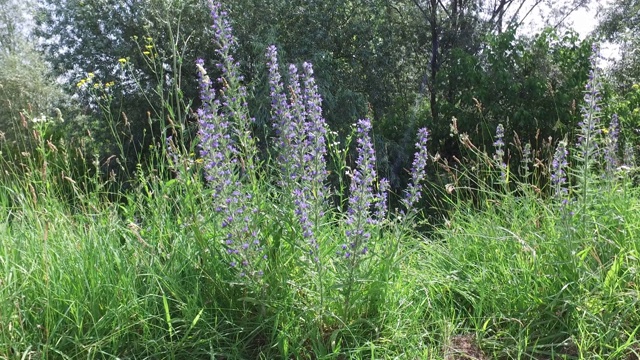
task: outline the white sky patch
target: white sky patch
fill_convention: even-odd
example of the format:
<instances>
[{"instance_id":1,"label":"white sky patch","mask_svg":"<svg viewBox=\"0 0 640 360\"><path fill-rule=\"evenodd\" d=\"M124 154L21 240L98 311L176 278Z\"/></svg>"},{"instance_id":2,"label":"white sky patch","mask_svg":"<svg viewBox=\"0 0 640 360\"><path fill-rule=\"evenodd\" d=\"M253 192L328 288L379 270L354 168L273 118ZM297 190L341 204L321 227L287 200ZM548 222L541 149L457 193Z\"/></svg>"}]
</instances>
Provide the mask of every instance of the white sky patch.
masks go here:
<instances>
[{"instance_id":1,"label":"white sky patch","mask_svg":"<svg viewBox=\"0 0 640 360\"><path fill-rule=\"evenodd\" d=\"M577 32L582 40L588 37L596 27L600 18L602 9L607 7L615 0L592 0L588 7L584 7L574 10L562 23L560 28L571 29ZM555 24L545 24L545 19L549 19L551 10L549 7L542 5L532 12L522 26L524 32L533 34L538 33L547 25L557 25ZM615 61L619 56L619 47L614 44L608 43L601 44L601 55L605 58L605 63ZM528 0L530 4L535 0Z\"/></svg>"},{"instance_id":2,"label":"white sky patch","mask_svg":"<svg viewBox=\"0 0 640 360\"><path fill-rule=\"evenodd\" d=\"M521 29L528 33L536 33L542 31L545 26L558 26L558 28L570 28L574 30L579 34L581 39L585 38L594 30L597 25L598 9L612 0L592 0L592 3L586 8L582 7L571 11L570 15L565 18L552 15L552 9L544 4L538 5L527 17L522 25ZM533 0L527 0L525 6L530 8L537 1Z\"/></svg>"},{"instance_id":3,"label":"white sky patch","mask_svg":"<svg viewBox=\"0 0 640 360\"><path fill-rule=\"evenodd\" d=\"M586 38L594 29L597 25L597 17L598 13L596 8L591 7L591 9L586 9L582 8L575 11L568 19L570 26L576 31L580 34L581 39Z\"/></svg>"}]
</instances>

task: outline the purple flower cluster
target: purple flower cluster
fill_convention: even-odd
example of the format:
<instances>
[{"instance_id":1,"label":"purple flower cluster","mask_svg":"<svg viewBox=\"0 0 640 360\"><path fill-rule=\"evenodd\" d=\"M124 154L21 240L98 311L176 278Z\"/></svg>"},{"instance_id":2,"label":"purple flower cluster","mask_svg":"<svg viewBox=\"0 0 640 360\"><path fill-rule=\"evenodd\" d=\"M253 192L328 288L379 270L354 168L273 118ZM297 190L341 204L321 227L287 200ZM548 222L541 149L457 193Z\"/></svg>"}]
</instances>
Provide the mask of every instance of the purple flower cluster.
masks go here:
<instances>
[{"instance_id":1,"label":"purple flower cluster","mask_svg":"<svg viewBox=\"0 0 640 360\"><path fill-rule=\"evenodd\" d=\"M308 165L304 174L304 180L315 183L320 186L314 190L319 191L319 197L324 199L325 195L328 195L325 185L328 173L326 169L326 140L327 126L322 114L322 100L315 82L313 68L310 63L304 62L303 64L304 74L303 78L304 84L304 93L303 97L307 116L306 126L307 130L305 142L306 151L303 159Z\"/></svg>"},{"instance_id":2,"label":"purple flower cluster","mask_svg":"<svg viewBox=\"0 0 640 360\"><path fill-rule=\"evenodd\" d=\"M272 44L267 50L269 73L270 94L272 101L272 120L276 136L276 145L278 149L278 161L281 167L282 178L280 185L284 187L293 183L302 172L304 163L301 159L306 133L306 122L305 109L302 100L301 89L296 66L290 64L289 69L291 103L288 102L279 68L277 53L277 48Z\"/></svg>"},{"instance_id":3,"label":"purple flower cluster","mask_svg":"<svg viewBox=\"0 0 640 360\"><path fill-rule=\"evenodd\" d=\"M551 183L554 193L554 197L562 197L567 194L567 189L564 187L567 182L567 175L568 161L567 163L568 156L568 152L566 142L562 141L558 143L555 151L551 166Z\"/></svg>"},{"instance_id":4,"label":"purple flower cluster","mask_svg":"<svg viewBox=\"0 0 640 360\"><path fill-rule=\"evenodd\" d=\"M501 183L505 184L507 181L507 166L504 160L505 153L504 148L505 145L504 140L504 126L499 123L496 129L495 140L493 144L494 148L494 160L499 168L500 170L500 177Z\"/></svg>"},{"instance_id":5,"label":"purple flower cluster","mask_svg":"<svg viewBox=\"0 0 640 360\"><path fill-rule=\"evenodd\" d=\"M252 205L252 196L240 179L245 163L252 163L251 159L255 152L252 148L253 144L248 133L249 120L244 88L241 84L242 78L238 72L238 66L231 55L236 43L226 18L226 13L221 10L219 4L210 3L213 21L214 40L220 49L216 50L223 60L218 66L223 76L217 80L221 87L219 97L204 66L204 61L200 59L196 62L202 106L197 112L199 123L199 139L200 155L204 162L205 177L213 192L213 208L220 219L220 226L225 233L224 243L231 260L230 265L238 270L239 276L260 275L259 262L265 255L254 219L258 209Z\"/></svg>"},{"instance_id":6,"label":"purple flower cluster","mask_svg":"<svg viewBox=\"0 0 640 360\"><path fill-rule=\"evenodd\" d=\"M598 151L597 138L600 133L599 124L600 120L599 117L601 112L600 105L601 98L600 93L601 84L598 70L599 48L595 43L592 48L591 65L591 69L589 75L589 79L585 87L584 103L581 107L583 118L579 124L578 147L578 158L585 168L585 171L589 169L595 161Z\"/></svg>"},{"instance_id":7,"label":"purple flower cluster","mask_svg":"<svg viewBox=\"0 0 640 360\"><path fill-rule=\"evenodd\" d=\"M267 63L269 74L270 95L272 103L271 103L273 111L272 115L272 119L278 139L281 142L278 144L280 148L288 148L284 145L290 140L287 136L283 136L284 131L288 130L284 125L289 125L290 119L289 106L285 92L284 87L279 69L277 49L275 45L270 45L267 49Z\"/></svg>"},{"instance_id":8,"label":"purple flower cluster","mask_svg":"<svg viewBox=\"0 0 640 360\"><path fill-rule=\"evenodd\" d=\"M247 161L248 170L253 170L253 158L258 151L252 138L250 130L253 119L249 117L248 106L246 101L247 93L246 87L242 83L244 79L240 72L239 63L233 58L233 53L238 47L237 41L233 34L233 30L228 20L228 13L223 10L220 3L209 0L212 20L213 40L217 46L216 53L221 61L216 64L217 69L221 72L221 76L216 80L221 86L219 97L222 106L228 110L224 115L228 117L228 123L231 127L231 133L237 142L236 149L242 153Z\"/></svg>"},{"instance_id":9,"label":"purple flower cluster","mask_svg":"<svg viewBox=\"0 0 640 360\"><path fill-rule=\"evenodd\" d=\"M231 256L230 266L238 269L239 276L243 277L248 275L261 276L263 273L259 265L259 261L266 258L264 246L261 244L258 230L256 230L254 219L258 209L247 205L252 203L252 195L246 191L234 190L224 198L223 205L221 227L226 233L225 244L227 253Z\"/></svg>"},{"instance_id":10,"label":"purple flower cluster","mask_svg":"<svg viewBox=\"0 0 640 360\"><path fill-rule=\"evenodd\" d=\"M310 253L317 262L319 260L317 255L318 245L313 229L319 218L324 215L325 200L328 193L326 182L328 173L326 169L326 139L327 125L322 115L321 100L313 74L313 69L310 63L303 63L303 74L298 74L298 68L294 65L289 66L289 78L290 100L287 99L279 69L276 46L270 46L267 51L270 91L272 102L272 117L277 138L278 158L281 168L280 186L291 193L296 216L301 226L304 239L309 243Z\"/></svg>"},{"instance_id":11,"label":"purple flower cluster","mask_svg":"<svg viewBox=\"0 0 640 360\"><path fill-rule=\"evenodd\" d=\"M199 58L196 63L200 88L200 96L203 104L197 111L199 126L198 136L199 140L200 155L204 162L205 179L214 190L214 198L222 197L227 190L236 185L234 181L234 177L237 160L237 152L232 139L228 114L221 111L222 106L216 95L213 85L203 65L204 61Z\"/></svg>"},{"instance_id":12,"label":"purple flower cluster","mask_svg":"<svg viewBox=\"0 0 640 360\"><path fill-rule=\"evenodd\" d=\"M354 267L359 256L368 254L368 243L371 237L371 233L368 229L386 216L386 191L389 183L385 180L381 181L378 193L374 192L373 187L376 177L375 166L376 162L375 151L369 134L371 130L371 122L367 119L358 120L356 128L357 134L357 149L358 155L356 166L351 175L350 192L348 203L347 217L345 221L346 229L345 234L349 243L342 245L342 250L338 254L349 260ZM376 218L372 217L371 210L372 206L376 206Z\"/></svg>"},{"instance_id":13,"label":"purple flower cluster","mask_svg":"<svg viewBox=\"0 0 640 360\"><path fill-rule=\"evenodd\" d=\"M426 128L421 128L418 132L418 142L415 144L417 148L414 159L411 171L411 180L406 191L405 199L403 199L403 203L408 212L414 211L414 207L419 201L422 195L423 186L422 183L426 176L426 167L428 159L427 143L429 134Z\"/></svg>"}]
</instances>

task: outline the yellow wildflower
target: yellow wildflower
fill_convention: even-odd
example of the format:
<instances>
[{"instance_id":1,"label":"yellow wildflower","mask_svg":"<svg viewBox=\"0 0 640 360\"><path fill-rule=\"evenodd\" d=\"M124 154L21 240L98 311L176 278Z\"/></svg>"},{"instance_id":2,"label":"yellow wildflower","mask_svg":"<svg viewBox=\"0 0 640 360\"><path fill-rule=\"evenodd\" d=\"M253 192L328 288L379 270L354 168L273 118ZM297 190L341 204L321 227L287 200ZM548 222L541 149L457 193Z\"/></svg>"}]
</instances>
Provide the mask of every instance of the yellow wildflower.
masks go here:
<instances>
[{"instance_id":1,"label":"yellow wildflower","mask_svg":"<svg viewBox=\"0 0 640 360\"><path fill-rule=\"evenodd\" d=\"M115 85L115 82L113 81L109 81L111 82L107 82L105 85L105 88L109 88Z\"/></svg>"},{"instance_id":2,"label":"yellow wildflower","mask_svg":"<svg viewBox=\"0 0 640 360\"><path fill-rule=\"evenodd\" d=\"M150 52L148 51L144 51L143 54L147 56L151 55L150 54Z\"/></svg>"},{"instance_id":3,"label":"yellow wildflower","mask_svg":"<svg viewBox=\"0 0 640 360\"><path fill-rule=\"evenodd\" d=\"M149 50L151 50L153 47L153 45L149 44L150 45L146 45L145 48Z\"/></svg>"},{"instance_id":4,"label":"yellow wildflower","mask_svg":"<svg viewBox=\"0 0 640 360\"><path fill-rule=\"evenodd\" d=\"M123 65L127 62L127 59L123 58L119 58L121 59L118 59L118 62Z\"/></svg>"}]
</instances>

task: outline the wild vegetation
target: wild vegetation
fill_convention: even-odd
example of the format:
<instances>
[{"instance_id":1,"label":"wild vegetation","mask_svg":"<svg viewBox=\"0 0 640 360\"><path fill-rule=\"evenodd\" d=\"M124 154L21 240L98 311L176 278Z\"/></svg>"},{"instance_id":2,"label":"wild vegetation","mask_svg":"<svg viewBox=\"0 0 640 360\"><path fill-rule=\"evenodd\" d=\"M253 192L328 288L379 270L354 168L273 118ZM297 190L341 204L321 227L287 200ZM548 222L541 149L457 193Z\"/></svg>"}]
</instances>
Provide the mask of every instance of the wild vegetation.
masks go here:
<instances>
[{"instance_id":1,"label":"wild vegetation","mask_svg":"<svg viewBox=\"0 0 640 360\"><path fill-rule=\"evenodd\" d=\"M18 44L0 55L0 122L4 136L0 148L0 359L148 358L153 359L472 359L640 359L639 308L640 205L636 163L639 87L615 80L618 73L636 77L635 67L614 66L610 74L602 70L598 42L548 30L529 38L517 35L517 17L506 16L510 1L495 1L493 12L465 1L396 3L314 2L270 2L260 11L248 11L262 2L145 1L131 2L42 1L35 17L47 62L17 27L0 28L0 44ZM613 38L625 19L615 6L609 9L599 32ZM435 33L410 32L411 26L427 22ZM26 77L20 61L36 65ZM418 56L427 44L432 51L429 59ZM143 18L144 28L124 20ZM417 39L417 49L403 46Z\"/></svg>"}]
</instances>

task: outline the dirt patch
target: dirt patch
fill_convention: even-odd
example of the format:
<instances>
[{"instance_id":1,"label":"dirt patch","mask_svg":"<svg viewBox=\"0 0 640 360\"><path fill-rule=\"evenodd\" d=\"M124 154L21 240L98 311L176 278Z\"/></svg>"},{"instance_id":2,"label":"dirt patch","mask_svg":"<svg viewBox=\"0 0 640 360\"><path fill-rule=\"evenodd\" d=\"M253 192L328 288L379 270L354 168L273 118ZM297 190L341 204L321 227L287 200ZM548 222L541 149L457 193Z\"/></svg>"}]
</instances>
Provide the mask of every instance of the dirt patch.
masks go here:
<instances>
[{"instance_id":1,"label":"dirt patch","mask_svg":"<svg viewBox=\"0 0 640 360\"><path fill-rule=\"evenodd\" d=\"M464 335L459 335L453 336L445 347L445 353L444 360L488 360L489 358L485 355L477 344L477 342L474 335L469 334Z\"/></svg>"}]
</instances>

